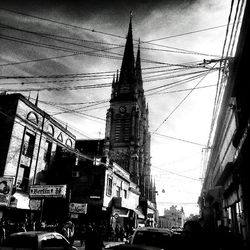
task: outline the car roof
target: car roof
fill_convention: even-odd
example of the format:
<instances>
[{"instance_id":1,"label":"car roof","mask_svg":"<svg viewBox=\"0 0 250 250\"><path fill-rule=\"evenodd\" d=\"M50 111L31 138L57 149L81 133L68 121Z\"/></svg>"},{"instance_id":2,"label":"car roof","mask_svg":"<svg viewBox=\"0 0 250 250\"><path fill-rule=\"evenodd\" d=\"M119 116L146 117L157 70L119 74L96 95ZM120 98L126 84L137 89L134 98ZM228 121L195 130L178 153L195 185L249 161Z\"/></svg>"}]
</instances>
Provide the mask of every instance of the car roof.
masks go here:
<instances>
[{"instance_id":1,"label":"car roof","mask_svg":"<svg viewBox=\"0 0 250 250\"><path fill-rule=\"evenodd\" d=\"M106 249L115 250L128 250L126 249L133 250L159 250L159 248L151 246L140 245L130 244L122 244L114 246L113 246Z\"/></svg>"},{"instance_id":2,"label":"car roof","mask_svg":"<svg viewBox=\"0 0 250 250\"><path fill-rule=\"evenodd\" d=\"M146 227L139 227L141 228L137 228L135 231L135 232L139 231L143 231L156 232L161 232L165 233L167 232L172 233L172 230L165 228L160 228Z\"/></svg>"},{"instance_id":3,"label":"car roof","mask_svg":"<svg viewBox=\"0 0 250 250\"><path fill-rule=\"evenodd\" d=\"M11 236L20 235L26 235L35 236L45 234L51 233L50 232L40 231L28 231L26 232L19 232L11 234Z\"/></svg>"}]
</instances>

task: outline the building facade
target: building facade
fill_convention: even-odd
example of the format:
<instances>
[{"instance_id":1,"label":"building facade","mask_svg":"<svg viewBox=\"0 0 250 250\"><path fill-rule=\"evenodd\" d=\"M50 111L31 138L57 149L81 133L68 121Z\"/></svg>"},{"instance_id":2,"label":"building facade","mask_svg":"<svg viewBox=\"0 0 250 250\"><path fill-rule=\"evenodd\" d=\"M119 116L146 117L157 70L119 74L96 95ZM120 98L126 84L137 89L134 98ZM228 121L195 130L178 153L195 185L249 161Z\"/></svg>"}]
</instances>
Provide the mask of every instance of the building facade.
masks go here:
<instances>
[{"instance_id":1,"label":"building facade","mask_svg":"<svg viewBox=\"0 0 250 250\"><path fill-rule=\"evenodd\" d=\"M93 222L106 228L112 227L113 231L117 225L124 228L136 228L138 223L138 218L145 218L139 209L139 196L140 194L138 185L133 183L128 172L114 162L109 162L103 155L104 140L76 140L76 149L82 154L78 156L77 162L73 170L74 179L72 183L70 203L86 205L86 210L82 213L74 214L73 211L70 215L73 219L77 219L79 223L87 224Z\"/></svg>"},{"instance_id":2,"label":"building facade","mask_svg":"<svg viewBox=\"0 0 250 250\"><path fill-rule=\"evenodd\" d=\"M0 207L1 217L10 214L13 218L16 213L17 219L23 220L23 219L36 211L31 208L29 193L31 185L42 185L47 184L47 173L58 155L58 153L64 149L71 151L75 148L75 136L71 133L63 126L39 108L37 106L37 100L35 105L20 94L5 94L0 96L0 146L1 150L0 159L0 173L1 181L10 180L11 192L7 203L2 202Z\"/></svg>"},{"instance_id":3,"label":"building facade","mask_svg":"<svg viewBox=\"0 0 250 250\"><path fill-rule=\"evenodd\" d=\"M229 61L225 72L229 72L226 76L225 88L217 121L213 142L211 146L201 194L199 201L202 220L205 228L210 231L215 232L220 225L225 225L238 238L242 240L246 249L249 249L250 233L250 214L249 183L250 174L249 167L250 158L249 155L249 136L250 116L249 79L248 81L249 69L248 63L250 54L249 46L250 38L249 27L250 5L247 1L235 56L236 57Z\"/></svg>"}]
</instances>

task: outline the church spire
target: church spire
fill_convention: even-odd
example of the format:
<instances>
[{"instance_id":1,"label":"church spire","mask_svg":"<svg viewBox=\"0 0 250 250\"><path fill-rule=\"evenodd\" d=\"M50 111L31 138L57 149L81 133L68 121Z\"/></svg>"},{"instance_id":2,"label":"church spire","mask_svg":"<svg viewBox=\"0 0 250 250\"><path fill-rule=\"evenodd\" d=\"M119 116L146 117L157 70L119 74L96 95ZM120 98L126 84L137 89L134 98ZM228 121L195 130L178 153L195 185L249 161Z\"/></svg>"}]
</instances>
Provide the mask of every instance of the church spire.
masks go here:
<instances>
[{"instance_id":1,"label":"church spire","mask_svg":"<svg viewBox=\"0 0 250 250\"><path fill-rule=\"evenodd\" d=\"M141 65L140 50L140 40L139 38L138 47L138 48L136 60L136 69L135 67L136 73L136 77L139 85L142 85L142 78Z\"/></svg>"},{"instance_id":2,"label":"church spire","mask_svg":"<svg viewBox=\"0 0 250 250\"><path fill-rule=\"evenodd\" d=\"M130 81L134 79L134 57L133 44L132 25L132 12L130 12L130 19L128 32L125 47L124 54L121 67L120 76L120 80L119 82L123 83L127 83L132 82Z\"/></svg>"},{"instance_id":3,"label":"church spire","mask_svg":"<svg viewBox=\"0 0 250 250\"><path fill-rule=\"evenodd\" d=\"M38 90L37 95L35 102L35 105L38 106L39 96L39 92Z\"/></svg>"}]
</instances>

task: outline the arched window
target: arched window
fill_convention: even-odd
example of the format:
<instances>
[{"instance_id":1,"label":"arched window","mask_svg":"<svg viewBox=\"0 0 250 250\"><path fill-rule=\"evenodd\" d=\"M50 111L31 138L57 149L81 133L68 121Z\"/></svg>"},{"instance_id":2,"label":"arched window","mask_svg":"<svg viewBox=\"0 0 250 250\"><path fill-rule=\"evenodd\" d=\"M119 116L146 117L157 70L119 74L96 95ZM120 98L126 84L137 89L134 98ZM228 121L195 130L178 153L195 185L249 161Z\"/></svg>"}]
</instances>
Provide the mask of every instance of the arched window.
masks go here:
<instances>
[{"instance_id":1,"label":"arched window","mask_svg":"<svg viewBox=\"0 0 250 250\"><path fill-rule=\"evenodd\" d=\"M27 120L28 120L35 124L38 124L38 119L37 115L33 112L29 112L27 116Z\"/></svg>"},{"instance_id":2,"label":"arched window","mask_svg":"<svg viewBox=\"0 0 250 250\"><path fill-rule=\"evenodd\" d=\"M49 124L48 127L47 131L53 138L54 134L54 130L53 126Z\"/></svg>"},{"instance_id":3,"label":"arched window","mask_svg":"<svg viewBox=\"0 0 250 250\"><path fill-rule=\"evenodd\" d=\"M66 142L66 144L67 146L72 148L72 144L73 144L71 139L67 139Z\"/></svg>"}]
</instances>

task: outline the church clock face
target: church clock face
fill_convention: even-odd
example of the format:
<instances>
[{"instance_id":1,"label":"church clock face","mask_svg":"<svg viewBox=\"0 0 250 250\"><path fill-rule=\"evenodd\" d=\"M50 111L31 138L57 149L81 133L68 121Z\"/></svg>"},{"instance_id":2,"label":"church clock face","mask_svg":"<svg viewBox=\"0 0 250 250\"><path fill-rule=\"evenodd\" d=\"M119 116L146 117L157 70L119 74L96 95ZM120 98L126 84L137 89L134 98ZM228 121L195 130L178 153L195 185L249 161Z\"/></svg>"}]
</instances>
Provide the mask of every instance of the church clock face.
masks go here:
<instances>
[{"instance_id":1,"label":"church clock face","mask_svg":"<svg viewBox=\"0 0 250 250\"><path fill-rule=\"evenodd\" d=\"M126 107L124 106L120 106L119 110L121 114L122 113L125 113L126 111Z\"/></svg>"}]
</instances>

